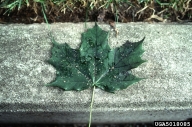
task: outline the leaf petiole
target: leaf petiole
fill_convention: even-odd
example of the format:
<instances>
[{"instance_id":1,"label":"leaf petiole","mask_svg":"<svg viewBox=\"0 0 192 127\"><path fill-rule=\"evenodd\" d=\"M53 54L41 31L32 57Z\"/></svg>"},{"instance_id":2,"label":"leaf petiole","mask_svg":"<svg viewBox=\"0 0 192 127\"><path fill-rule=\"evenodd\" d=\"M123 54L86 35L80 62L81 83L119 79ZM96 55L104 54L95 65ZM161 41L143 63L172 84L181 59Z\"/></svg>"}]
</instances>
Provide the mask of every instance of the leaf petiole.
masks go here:
<instances>
[{"instance_id":1,"label":"leaf petiole","mask_svg":"<svg viewBox=\"0 0 192 127\"><path fill-rule=\"evenodd\" d=\"M87 127L91 127L92 115L92 110L94 98L95 86L95 84L93 87L92 96L90 109L89 122L89 126Z\"/></svg>"}]
</instances>

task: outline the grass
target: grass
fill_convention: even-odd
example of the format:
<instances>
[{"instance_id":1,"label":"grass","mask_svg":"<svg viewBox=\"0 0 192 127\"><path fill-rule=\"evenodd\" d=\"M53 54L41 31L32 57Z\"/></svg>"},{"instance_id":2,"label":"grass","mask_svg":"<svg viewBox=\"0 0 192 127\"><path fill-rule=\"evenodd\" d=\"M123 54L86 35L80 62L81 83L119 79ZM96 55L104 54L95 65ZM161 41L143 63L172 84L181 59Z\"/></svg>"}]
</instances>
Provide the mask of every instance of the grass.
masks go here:
<instances>
[{"instance_id":1,"label":"grass","mask_svg":"<svg viewBox=\"0 0 192 127\"><path fill-rule=\"evenodd\" d=\"M24 8L31 8L37 15L39 10L40 11L42 12L42 7L46 13L46 15L50 14L53 11L57 11L57 13L62 12L64 15L67 11L73 13L79 8L84 9L88 9L89 12L96 10L108 10L114 14L115 15L119 15L115 18L118 18L118 16L127 17L120 14L121 13L125 11L128 11L132 12L133 16L138 19L142 18L143 20L152 18L151 16L155 17L160 17L164 19L175 17L176 20L188 19L192 19L192 0L1 0L0 7L0 8L4 9L3 15L8 15L12 12L15 11L19 11ZM124 6L124 9L121 8Z\"/></svg>"},{"instance_id":2,"label":"grass","mask_svg":"<svg viewBox=\"0 0 192 127\"><path fill-rule=\"evenodd\" d=\"M1 0L0 8L6 8L8 13L9 12L10 12L17 8L19 10L23 7L28 6L26 7L33 6L33 4L37 4L39 3L44 5L45 6L50 6L48 5L55 6L59 7L61 11L65 11L63 10L68 9L71 11L73 11L77 6L77 2L80 7L89 7L91 10L95 8L95 9L104 8L108 8L110 4L116 5L114 4L128 3L132 3L128 0Z\"/></svg>"}]
</instances>

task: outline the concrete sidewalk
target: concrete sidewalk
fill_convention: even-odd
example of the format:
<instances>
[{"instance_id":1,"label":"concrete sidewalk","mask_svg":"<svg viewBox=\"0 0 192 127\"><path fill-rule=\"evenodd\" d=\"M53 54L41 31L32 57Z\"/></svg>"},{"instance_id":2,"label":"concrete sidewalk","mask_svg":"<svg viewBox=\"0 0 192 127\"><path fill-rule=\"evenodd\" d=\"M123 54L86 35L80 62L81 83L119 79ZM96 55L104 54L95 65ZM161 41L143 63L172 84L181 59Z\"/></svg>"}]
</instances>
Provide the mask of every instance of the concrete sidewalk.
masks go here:
<instances>
[{"instance_id":1,"label":"concrete sidewalk","mask_svg":"<svg viewBox=\"0 0 192 127\"><path fill-rule=\"evenodd\" d=\"M118 23L117 28L119 32L117 39L109 25L99 24L101 28L110 32L110 37L109 42L112 47L121 46L126 40L135 41L141 40L145 35L144 46L144 50L143 59L149 60L137 68L132 71L136 76L147 78L131 86L124 90L118 91L114 94L108 93L96 88L93 110L93 123L117 123L140 122L152 122L155 120L184 120L188 118L192 118L192 23L183 25L179 24L166 24L130 23L124 24ZM18 123L22 122L43 123L88 123L89 113L89 107L91 100L91 89L85 90L80 92L72 91L62 91L61 89L53 87L46 87L44 84L51 82L55 77L55 69L49 64L45 62L50 56L51 41L48 35L48 30L46 24L34 24L30 25L16 24L0 25L0 123ZM58 43L69 43L72 48L77 48L81 40L81 33L85 31L84 23L57 23L51 25L54 37ZM87 23L88 28L92 27L95 23Z\"/></svg>"}]
</instances>

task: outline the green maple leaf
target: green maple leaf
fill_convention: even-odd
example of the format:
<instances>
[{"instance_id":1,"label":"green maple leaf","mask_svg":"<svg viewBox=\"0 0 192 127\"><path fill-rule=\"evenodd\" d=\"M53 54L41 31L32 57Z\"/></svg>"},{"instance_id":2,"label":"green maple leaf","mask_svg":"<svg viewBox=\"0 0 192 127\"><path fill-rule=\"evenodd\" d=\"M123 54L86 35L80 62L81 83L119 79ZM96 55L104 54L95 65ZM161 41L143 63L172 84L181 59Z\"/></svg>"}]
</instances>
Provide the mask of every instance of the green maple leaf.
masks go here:
<instances>
[{"instance_id":1,"label":"green maple leaf","mask_svg":"<svg viewBox=\"0 0 192 127\"><path fill-rule=\"evenodd\" d=\"M79 49L74 49L70 48L68 44L58 44L54 39L52 40L53 44L51 51L52 57L47 61L55 67L57 71L55 80L47 85L50 86L54 86L59 87L65 90L83 90L88 88L94 86L98 87L108 92L113 92L117 90L125 89L130 85L141 80L143 78L139 78L131 74L130 70L137 67L145 61L141 59L141 55L143 54L144 50L142 49L142 45L144 38L140 41L135 43L131 43L128 41L120 47L113 49L110 48L108 44L108 32L102 30L96 23L95 26L82 34L81 44Z\"/></svg>"}]
</instances>

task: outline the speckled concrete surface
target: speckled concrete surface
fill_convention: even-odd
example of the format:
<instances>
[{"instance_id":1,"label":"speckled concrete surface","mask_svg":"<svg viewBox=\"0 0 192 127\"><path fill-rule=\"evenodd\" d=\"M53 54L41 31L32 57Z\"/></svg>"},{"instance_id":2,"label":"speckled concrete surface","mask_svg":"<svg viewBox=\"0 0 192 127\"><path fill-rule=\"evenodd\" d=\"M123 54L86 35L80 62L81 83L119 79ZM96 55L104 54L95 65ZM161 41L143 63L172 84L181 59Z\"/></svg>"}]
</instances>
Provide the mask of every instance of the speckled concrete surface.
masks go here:
<instances>
[{"instance_id":1,"label":"speckled concrete surface","mask_svg":"<svg viewBox=\"0 0 192 127\"><path fill-rule=\"evenodd\" d=\"M104 29L110 31L110 43L112 47L119 46L127 40L133 41L137 41L141 39L145 36L144 47L146 51L143 55L143 59L149 60L148 61L132 71L136 76L147 78L131 86L124 90L118 91L114 94L109 93L96 89L95 94L95 98L93 110L93 123L104 123L108 122L115 123L138 122L150 122L154 120L183 120L192 117L192 31L192 24L159 24L137 23L119 24L117 26L119 34L116 38L113 32L108 25L98 24ZM43 85L55 79L55 69L44 61L50 58L50 52L51 44L46 24L34 24L30 25L14 24L8 25L0 25L0 123L15 122L27 122L62 123L88 123L89 107L91 99L91 89L85 90L80 92L70 91L63 91L59 88L47 87ZM80 42L81 33L84 31L84 23L73 24L73 23L59 23L51 25L54 36L59 43L69 43L71 47L76 48ZM87 23L88 28L94 25L94 23Z\"/></svg>"}]
</instances>

